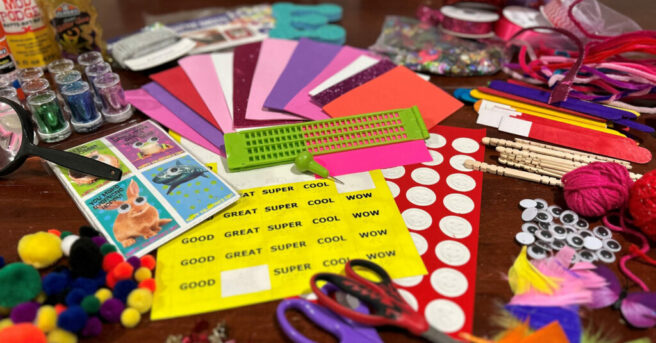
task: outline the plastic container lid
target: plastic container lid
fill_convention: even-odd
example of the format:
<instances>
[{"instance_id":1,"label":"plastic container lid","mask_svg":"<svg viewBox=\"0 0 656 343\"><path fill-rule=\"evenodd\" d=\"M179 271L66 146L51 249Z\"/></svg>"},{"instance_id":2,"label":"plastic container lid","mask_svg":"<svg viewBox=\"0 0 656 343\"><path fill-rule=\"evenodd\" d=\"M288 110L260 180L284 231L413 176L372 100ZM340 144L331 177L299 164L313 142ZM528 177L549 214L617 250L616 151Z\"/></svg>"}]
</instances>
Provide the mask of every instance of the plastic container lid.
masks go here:
<instances>
[{"instance_id":1,"label":"plastic container lid","mask_svg":"<svg viewBox=\"0 0 656 343\"><path fill-rule=\"evenodd\" d=\"M444 6L439 9L443 15L454 19L466 21L471 22L496 22L499 18L499 14L489 11L472 8L460 8L453 6Z\"/></svg>"},{"instance_id":2,"label":"plastic container lid","mask_svg":"<svg viewBox=\"0 0 656 343\"><path fill-rule=\"evenodd\" d=\"M81 80L81 74L79 71L75 70L69 70L71 71L66 71L55 75L54 79L57 84L62 85L70 84L70 83Z\"/></svg>"},{"instance_id":3,"label":"plastic container lid","mask_svg":"<svg viewBox=\"0 0 656 343\"><path fill-rule=\"evenodd\" d=\"M103 57L101 53L97 51L90 51L82 54L78 56L77 62L81 65L85 67L94 64L103 62Z\"/></svg>"},{"instance_id":4,"label":"plastic container lid","mask_svg":"<svg viewBox=\"0 0 656 343\"><path fill-rule=\"evenodd\" d=\"M47 79L43 78L40 78L36 79L30 80L24 83L21 87L24 93L29 95L41 92L49 89L50 85Z\"/></svg>"},{"instance_id":5,"label":"plastic container lid","mask_svg":"<svg viewBox=\"0 0 656 343\"><path fill-rule=\"evenodd\" d=\"M89 91L89 86L87 82L83 81L76 81L62 86L61 93L66 96L69 96L81 94Z\"/></svg>"},{"instance_id":6,"label":"plastic container lid","mask_svg":"<svg viewBox=\"0 0 656 343\"><path fill-rule=\"evenodd\" d=\"M63 58L62 59L58 59L54 61L53 61L47 65L47 68L50 73L54 75L56 74L74 69L74 61L69 59Z\"/></svg>"},{"instance_id":7,"label":"plastic container lid","mask_svg":"<svg viewBox=\"0 0 656 343\"><path fill-rule=\"evenodd\" d=\"M94 85L98 88L105 88L110 87L115 85L120 82L120 77L115 73L106 73L95 78L93 82L94 82Z\"/></svg>"},{"instance_id":8,"label":"plastic container lid","mask_svg":"<svg viewBox=\"0 0 656 343\"><path fill-rule=\"evenodd\" d=\"M27 101L29 104L37 106L40 105L46 104L56 100L56 95L54 91L49 90L42 93L34 94L28 96Z\"/></svg>"},{"instance_id":9,"label":"plastic container lid","mask_svg":"<svg viewBox=\"0 0 656 343\"><path fill-rule=\"evenodd\" d=\"M86 75L93 77L94 77L108 73L112 71L111 67L108 63L104 62L100 63L97 63L86 67L85 70Z\"/></svg>"},{"instance_id":10,"label":"plastic container lid","mask_svg":"<svg viewBox=\"0 0 656 343\"><path fill-rule=\"evenodd\" d=\"M18 79L22 81L23 81L40 78L43 77L44 73L42 69L38 68L27 68L19 70L18 75Z\"/></svg>"}]
</instances>

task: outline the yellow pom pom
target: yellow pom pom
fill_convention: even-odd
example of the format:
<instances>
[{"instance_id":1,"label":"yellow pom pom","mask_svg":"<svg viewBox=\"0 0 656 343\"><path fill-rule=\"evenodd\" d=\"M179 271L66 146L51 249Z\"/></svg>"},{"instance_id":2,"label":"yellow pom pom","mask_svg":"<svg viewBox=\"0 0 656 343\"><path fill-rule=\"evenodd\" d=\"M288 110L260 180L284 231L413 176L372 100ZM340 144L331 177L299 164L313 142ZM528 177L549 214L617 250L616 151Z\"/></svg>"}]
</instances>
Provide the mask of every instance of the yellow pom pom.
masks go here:
<instances>
[{"instance_id":1,"label":"yellow pom pom","mask_svg":"<svg viewBox=\"0 0 656 343\"><path fill-rule=\"evenodd\" d=\"M58 236L47 232L37 232L37 233L25 235L19 240L18 247L18 253L22 261L38 269L47 267L55 263L62 257L61 240Z\"/></svg>"},{"instance_id":2,"label":"yellow pom pom","mask_svg":"<svg viewBox=\"0 0 656 343\"><path fill-rule=\"evenodd\" d=\"M13 323L11 319L10 318L6 318L1 320L0 321L0 330L4 329L5 328L13 325Z\"/></svg>"},{"instance_id":3,"label":"yellow pom pom","mask_svg":"<svg viewBox=\"0 0 656 343\"><path fill-rule=\"evenodd\" d=\"M152 274L151 270L145 267L141 267L136 270L136 271L134 275L135 280L139 283L140 282L147 279L152 278Z\"/></svg>"},{"instance_id":4,"label":"yellow pom pom","mask_svg":"<svg viewBox=\"0 0 656 343\"><path fill-rule=\"evenodd\" d=\"M54 307L49 305L45 305L40 307L37 314L35 321L35 325L42 331L47 333L55 329L57 322L57 313Z\"/></svg>"},{"instance_id":5,"label":"yellow pom pom","mask_svg":"<svg viewBox=\"0 0 656 343\"><path fill-rule=\"evenodd\" d=\"M153 294L147 289L141 288L137 288L132 291L128 296L127 301L127 305L132 308L136 309L141 314L145 313L151 308L153 301Z\"/></svg>"},{"instance_id":6,"label":"yellow pom pom","mask_svg":"<svg viewBox=\"0 0 656 343\"><path fill-rule=\"evenodd\" d=\"M35 299L35 301L41 304L43 304L45 301L47 297L47 296L43 291L39 293Z\"/></svg>"},{"instance_id":7,"label":"yellow pom pom","mask_svg":"<svg viewBox=\"0 0 656 343\"><path fill-rule=\"evenodd\" d=\"M61 329L53 329L47 336L47 342L50 343L77 343L77 336L74 334L68 331Z\"/></svg>"},{"instance_id":8,"label":"yellow pom pom","mask_svg":"<svg viewBox=\"0 0 656 343\"><path fill-rule=\"evenodd\" d=\"M105 301L109 299L113 296L111 291L109 289L105 288L100 288L95 292L95 296L99 299L101 304L105 302Z\"/></svg>"},{"instance_id":9,"label":"yellow pom pom","mask_svg":"<svg viewBox=\"0 0 656 343\"><path fill-rule=\"evenodd\" d=\"M132 328L136 327L139 323L141 318L141 314L136 309L132 308L126 308L122 313L120 319L121 322L124 327L128 328Z\"/></svg>"}]
</instances>

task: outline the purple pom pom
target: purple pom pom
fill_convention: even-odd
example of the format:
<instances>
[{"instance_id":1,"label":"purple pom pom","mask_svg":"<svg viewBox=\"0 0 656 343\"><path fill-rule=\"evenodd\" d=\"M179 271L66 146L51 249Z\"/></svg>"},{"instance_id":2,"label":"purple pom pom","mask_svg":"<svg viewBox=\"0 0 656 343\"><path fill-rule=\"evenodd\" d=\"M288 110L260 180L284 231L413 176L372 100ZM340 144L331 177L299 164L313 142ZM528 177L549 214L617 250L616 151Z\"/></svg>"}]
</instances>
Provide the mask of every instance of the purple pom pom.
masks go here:
<instances>
[{"instance_id":1,"label":"purple pom pom","mask_svg":"<svg viewBox=\"0 0 656 343\"><path fill-rule=\"evenodd\" d=\"M66 295L65 301L67 306L81 305L80 304L83 298L87 295L89 294L82 289L76 288L72 290Z\"/></svg>"},{"instance_id":2,"label":"purple pom pom","mask_svg":"<svg viewBox=\"0 0 656 343\"><path fill-rule=\"evenodd\" d=\"M99 312L101 317L106 321L111 323L115 323L120 321L120 317L123 310L124 310L125 306L119 299L112 298L105 301L101 306Z\"/></svg>"},{"instance_id":3,"label":"purple pom pom","mask_svg":"<svg viewBox=\"0 0 656 343\"><path fill-rule=\"evenodd\" d=\"M81 306L74 305L70 307L58 315L57 326L62 329L72 332L76 333L83 329L87 320L87 314Z\"/></svg>"},{"instance_id":4,"label":"purple pom pom","mask_svg":"<svg viewBox=\"0 0 656 343\"><path fill-rule=\"evenodd\" d=\"M103 244L107 242L107 240L102 236L94 236L96 237L92 237L92 241L99 247L103 245Z\"/></svg>"},{"instance_id":5,"label":"purple pom pom","mask_svg":"<svg viewBox=\"0 0 656 343\"><path fill-rule=\"evenodd\" d=\"M27 322L32 322L36 317L37 312L40 306L40 304L36 302L25 302L15 306L11 311L10 316L11 320L14 324L18 323Z\"/></svg>"},{"instance_id":6,"label":"purple pom pom","mask_svg":"<svg viewBox=\"0 0 656 343\"><path fill-rule=\"evenodd\" d=\"M99 318L94 316L95 317L91 317L87 320L85 325L81 332L81 335L85 337L93 337L98 336L101 334L102 330L102 323Z\"/></svg>"},{"instance_id":7,"label":"purple pom pom","mask_svg":"<svg viewBox=\"0 0 656 343\"><path fill-rule=\"evenodd\" d=\"M128 279L126 280L122 280L116 283L113 290L113 294L114 298L118 299L124 303L126 303L128 295L138 286L136 282L132 280Z\"/></svg>"},{"instance_id":8,"label":"purple pom pom","mask_svg":"<svg viewBox=\"0 0 656 343\"><path fill-rule=\"evenodd\" d=\"M127 259L127 262L131 264L133 266L134 270L139 269L137 268L141 267L141 262L139 258L135 256L131 256L131 257Z\"/></svg>"}]
</instances>

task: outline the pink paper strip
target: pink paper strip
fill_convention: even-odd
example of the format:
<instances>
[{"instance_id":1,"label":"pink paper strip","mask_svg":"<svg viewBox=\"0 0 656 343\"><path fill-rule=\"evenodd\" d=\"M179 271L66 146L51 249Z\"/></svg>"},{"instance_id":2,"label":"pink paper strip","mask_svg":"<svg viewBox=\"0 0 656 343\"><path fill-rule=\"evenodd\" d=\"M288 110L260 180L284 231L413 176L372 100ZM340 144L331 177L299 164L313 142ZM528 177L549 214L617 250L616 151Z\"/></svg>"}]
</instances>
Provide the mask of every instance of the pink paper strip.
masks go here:
<instances>
[{"instance_id":1,"label":"pink paper strip","mask_svg":"<svg viewBox=\"0 0 656 343\"><path fill-rule=\"evenodd\" d=\"M136 89L125 91L126 98L132 105L152 119L173 130L182 136L199 145L215 153L225 157L225 153L213 145L172 113L154 98L146 91L142 89Z\"/></svg>"},{"instance_id":2,"label":"pink paper strip","mask_svg":"<svg viewBox=\"0 0 656 343\"><path fill-rule=\"evenodd\" d=\"M417 140L406 142L386 145L322 155L315 156L315 160L329 170L331 175L335 176L372 170L389 168L398 166L431 161L432 158L423 140Z\"/></svg>"},{"instance_id":3,"label":"pink paper strip","mask_svg":"<svg viewBox=\"0 0 656 343\"><path fill-rule=\"evenodd\" d=\"M285 110L313 120L320 120L330 118L321 108L312 102L309 92L321 83L348 65L360 56L368 53L364 50L348 46L344 46L330 63L308 84L297 93L285 106Z\"/></svg>"},{"instance_id":4,"label":"pink paper strip","mask_svg":"<svg viewBox=\"0 0 656 343\"><path fill-rule=\"evenodd\" d=\"M234 132L232 119L217 74L214 70L214 64L210 55L194 55L179 60L179 64L183 69L193 84L199 94L224 133Z\"/></svg>"},{"instance_id":5,"label":"pink paper strip","mask_svg":"<svg viewBox=\"0 0 656 343\"><path fill-rule=\"evenodd\" d=\"M298 43L297 41L270 38L263 41L260 50L260 54L255 69L246 111L246 118L252 120L302 120L305 119L297 116L274 111L270 111L263 108L264 103L267 97L285 68L290 58Z\"/></svg>"}]
</instances>

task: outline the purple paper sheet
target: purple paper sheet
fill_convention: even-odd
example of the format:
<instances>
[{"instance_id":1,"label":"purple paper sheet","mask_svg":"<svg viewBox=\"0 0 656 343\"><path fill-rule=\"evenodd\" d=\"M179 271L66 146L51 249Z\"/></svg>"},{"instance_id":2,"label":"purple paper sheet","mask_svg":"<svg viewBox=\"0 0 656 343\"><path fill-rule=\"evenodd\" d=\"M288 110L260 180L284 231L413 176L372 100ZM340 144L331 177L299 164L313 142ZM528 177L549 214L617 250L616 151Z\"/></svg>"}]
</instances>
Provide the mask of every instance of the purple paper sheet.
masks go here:
<instances>
[{"instance_id":1,"label":"purple paper sheet","mask_svg":"<svg viewBox=\"0 0 656 343\"><path fill-rule=\"evenodd\" d=\"M175 97L165 89L155 82L151 82L141 87L145 90L154 98L158 101L177 117L191 127L195 131L218 148L223 148L224 142L223 133ZM169 128L175 131L176 128Z\"/></svg>"},{"instance_id":2,"label":"purple paper sheet","mask_svg":"<svg viewBox=\"0 0 656 343\"><path fill-rule=\"evenodd\" d=\"M312 101L321 107L322 107L329 103L343 94L375 78L396 67L394 63L389 60L385 59L372 66L350 77L311 97Z\"/></svg>"},{"instance_id":3,"label":"purple paper sheet","mask_svg":"<svg viewBox=\"0 0 656 343\"><path fill-rule=\"evenodd\" d=\"M270 109L279 110L283 110L289 101L306 85L315 78L343 47L339 45L317 42L309 39L301 38L298 44L288 63L265 102L264 106Z\"/></svg>"}]
</instances>

